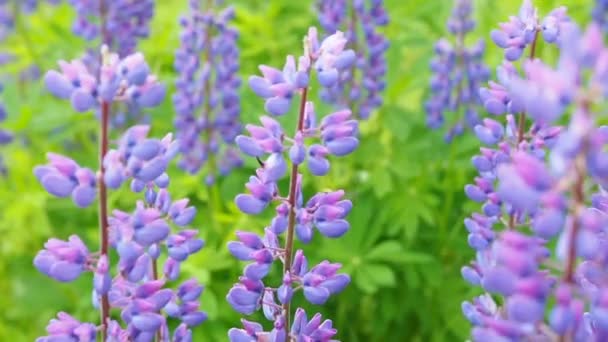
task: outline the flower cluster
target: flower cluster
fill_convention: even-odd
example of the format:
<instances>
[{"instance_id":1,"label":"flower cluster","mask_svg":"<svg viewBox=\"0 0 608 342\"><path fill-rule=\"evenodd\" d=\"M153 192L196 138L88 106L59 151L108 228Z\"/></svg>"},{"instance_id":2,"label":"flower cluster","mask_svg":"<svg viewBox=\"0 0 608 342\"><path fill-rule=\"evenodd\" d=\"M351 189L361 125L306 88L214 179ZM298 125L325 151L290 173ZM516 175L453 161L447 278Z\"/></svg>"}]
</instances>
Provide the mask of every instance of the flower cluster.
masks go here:
<instances>
[{"instance_id":1,"label":"flower cluster","mask_svg":"<svg viewBox=\"0 0 608 342\"><path fill-rule=\"evenodd\" d=\"M571 22L568 16L566 7L559 7L551 11L546 17L541 20L538 15L538 11L533 5L531 0L524 0L519 12L518 16L511 16L508 22L500 23L500 29L496 29L491 32L491 37L495 44L504 49L504 55L505 59L512 62L520 59L525 49L536 41L536 36L540 34L546 43L555 43L559 41L559 37L561 33Z\"/></svg>"},{"instance_id":2,"label":"flower cluster","mask_svg":"<svg viewBox=\"0 0 608 342\"><path fill-rule=\"evenodd\" d=\"M477 252L475 261L462 269L463 276L468 282L502 298L498 305L487 293L462 305L463 313L474 326L472 336L475 341L502 340L508 341L531 340L601 341L608 337L608 326L605 321L606 263L604 227L608 224L607 197L605 189L608 172L605 148L608 143L608 127L598 125L593 104L604 100L608 88L607 49L603 44L600 26L592 25L583 33L563 16L556 38L561 55L555 68L532 58L523 63L523 75L508 61L499 70L500 85L485 91L486 107L492 115L507 113L505 125L488 118L475 129L483 144L496 145L496 149L483 147L480 154L472 159L480 175L464 190L470 198L483 204L482 210L464 221L469 234L468 242ZM542 31L547 41L547 25L538 26L530 35L535 38L529 42L532 57L537 38ZM552 125L569 112L567 127L558 127ZM522 13L537 13L525 1ZM565 13L561 8L551 13Z\"/></svg>"},{"instance_id":3,"label":"flower cluster","mask_svg":"<svg viewBox=\"0 0 608 342\"><path fill-rule=\"evenodd\" d=\"M476 23L471 19L472 9L471 0L457 0L451 16L448 21L448 31L455 36L456 41L454 45L444 38L438 41L435 46L436 57L432 59L430 64L433 76L430 82L431 96L425 104L427 115L427 123L429 127L436 129L442 126L445 120L444 116L446 112L451 112L459 116L452 124L445 135L445 140L449 142L455 136L463 133L465 126L473 127L479 123L479 116L477 110L480 100L478 93L479 86L489 78L489 71L483 63L483 57L485 49L484 40L480 40L474 45L468 48L465 44L465 35L474 29Z\"/></svg>"},{"instance_id":4,"label":"flower cluster","mask_svg":"<svg viewBox=\"0 0 608 342\"><path fill-rule=\"evenodd\" d=\"M71 196L75 204L80 207L86 207L93 203L96 197L96 178L94 173L91 169L79 166L75 161L67 157L53 153L47 153L48 165L38 166L34 169L35 176L47 192L57 197L67 197Z\"/></svg>"},{"instance_id":5,"label":"flower cluster","mask_svg":"<svg viewBox=\"0 0 608 342\"><path fill-rule=\"evenodd\" d=\"M340 31L318 43L316 30L311 27L305 40L305 55L299 58L297 68L294 57L289 56L282 71L269 66L260 66L263 77L253 76L248 80L255 93L266 100L266 111L273 115L287 114L295 94L301 97L297 127L293 136L289 137L277 120L267 116L261 118L262 126L247 125L250 136L241 135L235 139L242 152L258 159L261 165L246 186L250 193L238 195L234 200L241 211L248 214L259 214L272 202L276 203L276 215L261 237L254 233L237 231L238 241L230 242L228 248L237 259L250 262L244 269L244 274L228 293L227 300L238 312L248 315L262 309L266 318L273 322L273 329L266 333L260 324L243 320L244 329L232 328L228 334L231 341L306 341L330 341L337 334L330 320L322 322L319 313L309 320L303 309L297 309L291 325L292 314L290 304L295 293L301 290L306 300L313 304L322 305L330 296L342 291L350 281L349 275L338 273L342 265L324 261L310 268L303 251L294 249L294 238L308 244L313 236L313 228L329 238L337 238L346 233L350 226L345 219L352 207L352 203L344 197L344 191L324 192L318 193L305 202L302 190L302 176L299 167L306 162L312 174L323 175L329 171L328 155L342 156L351 153L358 145L358 123L352 119L350 110L343 110L327 115L317 124L313 103L307 100L311 71L316 69L319 83L327 85L340 79L340 72L346 71L355 60L354 53L344 49L348 41ZM263 284L276 260L283 264L283 270L280 285L274 287ZM288 197L281 196L277 182L285 176L291 161L291 172ZM305 140L320 139L320 144L307 145ZM284 244L280 243L280 235L285 235Z\"/></svg>"},{"instance_id":6,"label":"flower cluster","mask_svg":"<svg viewBox=\"0 0 608 342\"><path fill-rule=\"evenodd\" d=\"M73 33L88 40L92 40L101 36L102 44L108 45L113 51L117 51L121 57L131 54L135 51L138 40L149 36L149 24L154 14L154 0L140 0L136 1L128 0L91 0L87 1L77 0L69 0L69 2L74 8L77 14L77 18L73 24Z\"/></svg>"},{"instance_id":7,"label":"flower cluster","mask_svg":"<svg viewBox=\"0 0 608 342\"><path fill-rule=\"evenodd\" d=\"M206 181L207 185L213 183L217 175L226 175L232 168L241 166L242 161L234 144L234 138L243 130L239 121L240 111L240 101L238 92L241 82L237 73L239 69L239 54L237 44L238 32L229 25L234 16L234 9L230 7L217 14L210 9L203 13L200 9L198 1L190 1L190 12L180 22L182 29L180 36L181 45L177 51L174 66L179 75L176 84L177 91L173 96L173 102L176 113L175 123L177 137L180 142L180 151L182 155L179 165L186 171L195 174L207 164Z\"/></svg>"},{"instance_id":8,"label":"flower cluster","mask_svg":"<svg viewBox=\"0 0 608 342\"><path fill-rule=\"evenodd\" d=\"M374 0L370 1L356 0L322 1L318 2L319 23L327 35L333 34L337 31L343 31L348 41L347 46L356 52L356 61L347 69L343 71L335 84L323 87L321 98L326 102L331 103L341 108L351 108L358 118L367 119L375 109L382 105L382 99L381 94L386 85L385 77L387 68L385 53L389 46L389 42L380 32L379 28L388 24L389 20L382 0Z\"/></svg>"},{"instance_id":9,"label":"flower cluster","mask_svg":"<svg viewBox=\"0 0 608 342\"><path fill-rule=\"evenodd\" d=\"M163 341L192 341L190 328L202 323L208 317L200 309L199 298L204 288L193 280L184 281L175 291L167 283L178 280L181 263L203 248L204 243L197 235L197 230L189 227L197 212L187 199L172 199L167 189L170 180L165 170L179 150L179 145L170 134L161 139L148 138L150 126L140 125L129 128L117 141L115 149L109 149L109 125L111 104L121 101L130 101L146 107L157 105L164 95L164 88L150 73L142 54L136 53L122 59L104 50L99 75L93 75L81 61L61 62L62 72L50 71L44 78L49 91L59 97L71 99L73 106L81 112L95 107L100 113L100 169L96 172L80 166L71 158L48 153L49 164L35 168L35 175L48 192L59 197L71 197L79 207L89 206L99 197L100 238L100 251L94 252L76 235L70 236L68 241L51 238L34 259L34 264L43 274L62 282L71 282L87 272L92 273L93 287L93 306L101 311L102 320L99 325L80 322L63 312L49 323L47 336L39 338L40 342L63 340L94 341L100 334L103 341L153 341L157 338ZM132 212L114 210L109 214L107 204L107 189L117 189L129 180L131 191L142 194L143 199L137 202ZM171 336L168 317L181 322ZM109 248L114 248L119 257L114 265L110 259ZM111 319L112 309L120 310L121 322ZM163 249L169 257L163 258L162 273L158 270Z\"/></svg>"},{"instance_id":10,"label":"flower cluster","mask_svg":"<svg viewBox=\"0 0 608 342\"><path fill-rule=\"evenodd\" d=\"M592 11L592 15L593 21L597 23L605 33L608 29L607 17L608 13L608 1L604 0L596 0L595 5Z\"/></svg>"},{"instance_id":11,"label":"flower cluster","mask_svg":"<svg viewBox=\"0 0 608 342\"><path fill-rule=\"evenodd\" d=\"M104 159L104 166L106 170L104 179L107 186L113 189L119 188L123 182L130 178L133 178L132 189L137 192L141 191L147 184L152 183L162 188L168 186L168 177L165 171L170 161L178 153L178 145L177 141L172 140L172 135L168 134L162 139L151 139L147 138L150 127L145 125L138 125L128 129L118 143L118 148L107 153Z\"/></svg>"},{"instance_id":12,"label":"flower cluster","mask_svg":"<svg viewBox=\"0 0 608 342\"><path fill-rule=\"evenodd\" d=\"M128 102L134 105L145 108L157 106L163 99L165 92L165 86L157 81L155 76L149 73L149 68L141 53L135 53L122 59L116 54L110 54L106 46L103 46L102 51L104 61L97 76L80 60L64 61L59 62L61 72L53 70L46 73L44 80L47 88L54 95L63 99L70 99L74 109L79 112L85 112L99 107L102 102Z\"/></svg>"}]
</instances>

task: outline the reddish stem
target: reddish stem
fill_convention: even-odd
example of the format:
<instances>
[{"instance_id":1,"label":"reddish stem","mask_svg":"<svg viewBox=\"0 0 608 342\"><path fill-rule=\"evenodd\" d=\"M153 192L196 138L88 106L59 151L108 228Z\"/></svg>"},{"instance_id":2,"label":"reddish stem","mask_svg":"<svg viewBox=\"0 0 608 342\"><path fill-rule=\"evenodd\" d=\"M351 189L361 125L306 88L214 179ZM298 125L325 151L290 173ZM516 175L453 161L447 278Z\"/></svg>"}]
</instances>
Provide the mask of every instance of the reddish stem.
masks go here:
<instances>
[{"instance_id":1,"label":"reddish stem","mask_svg":"<svg viewBox=\"0 0 608 342\"><path fill-rule=\"evenodd\" d=\"M585 173L584 160L579 158L575 162L576 179L572 189L574 204L574 210L572 228L569 239L568 253L568 257L565 272L563 278L564 282L572 282L575 269L576 251L576 237L580 227L578 215L578 208L584 204L584 177Z\"/></svg>"},{"instance_id":2,"label":"reddish stem","mask_svg":"<svg viewBox=\"0 0 608 342\"><path fill-rule=\"evenodd\" d=\"M101 113L99 153L99 177L98 181L99 195L99 222L101 250L99 254L104 255L108 258L108 263L110 264L109 260L108 247L109 246L107 210L107 189L104 180L105 169L103 162L105 156L108 150L108 127L110 111L110 104L104 100L101 105ZM110 310L108 295L104 293L101 297L102 338L105 342L107 323Z\"/></svg>"},{"instance_id":3,"label":"reddish stem","mask_svg":"<svg viewBox=\"0 0 608 342\"><path fill-rule=\"evenodd\" d=\"M518 121L517 140L517 144L515 148L518 149L520 143L524 140L526 127L526 115L525 111L519 114ZM536 31L533 40L531 44L529 58L531 60L535 58L537 44L539 33L538 29ZM509 220L508 229L515 229L516 223L515 214L510 214Z\"/></svg>"},{"instance_id":4,"label":"reddish stem","mask_svg":"<svg viewBox=\"0 0 608 342\"><path fill-rule=\"evenodd\" d=\"M518 145L523 141L525 133L526 113L522 112L519 116L517 141ZM533 60L535 57L538 38L539 34L539 30L536 30L531 46L529 57L530 60Z\"/></svg>"},{"instance_id":5,"label":"reddish stem","mask_svg":"<svg viewBox=\"0 0 608 342\"><path fill-rule=\"evenodd\" d=\"M157 259L153 259L152 262L152 274L153 280L157 280L158 278L158 270ZM159 328L155 337L155 341L162 341L163 337L163 330Z\"/></svg>"},{"instance_id":6,"label":"reddish stem","mask_svg":"<svg viewBox=\"0 0 608 342\"><path fill-rule=\"evenodd\" d=\"M283 271L284 274L290 271L292 261L294 237L296 197L298 174L298 165L293 163L291 173L288 199L289 209L287 234L286 238L285 257ZM307 87L303 89L301 98L297 128L296 133L303 130L304 122L304 115L308 91ZM286 330L290 323L290 303L288 302L282 305L285 313L285 324Z\"/></svg>"}]
</instances>

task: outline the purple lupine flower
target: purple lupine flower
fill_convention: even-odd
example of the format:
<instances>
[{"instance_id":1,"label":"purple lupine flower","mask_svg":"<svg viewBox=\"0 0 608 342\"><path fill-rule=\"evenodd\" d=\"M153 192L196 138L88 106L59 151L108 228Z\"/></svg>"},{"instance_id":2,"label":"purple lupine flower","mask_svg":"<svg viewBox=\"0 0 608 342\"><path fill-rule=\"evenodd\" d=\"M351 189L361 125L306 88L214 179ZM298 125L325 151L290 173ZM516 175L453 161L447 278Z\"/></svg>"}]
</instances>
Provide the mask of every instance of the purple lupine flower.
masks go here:
<instances>
[{"instance_id":1,"label":"purple lupine flower","mask_svg":"<svg viewBox=\"0 0 608 342\"><path fill-rule=\"evenodd\" d=\"M108 293L110 307L122 309L122 317L127 326L126 330L116 330L117 341L124 341L123 337L145 340L159 331L167 328L164 313L183 322L185 326L180 334L188 336L188 329L206 320L206 314L199 309L198 299L203 289L192 280L185 283L175 291L163 287L166 281L157 279L150 265L156 264L162 247L166 247L169 257L165 263L165 268L170 267L174 270L166 278L173 280L177 278L180 263L186 260L188 256L199 251L204 245L203 241L196 237L197 231L193 229L184 229L194 220L195 208L189 205L187 199L173 200L165 188L169 182L165 171L168 163L163 163L158 176L142 179L137 172L130 173L124 178L131 178L131 189L142 194L146 200L138 202L133 214L115 210L109 220L110 245L117 250L119 275L111 279L107 255L101 255L96 262L78 237L72 236L67 243L53 238L45 245L46 249L38 254L34 262L40 271L60 281L71 281L85 271L94 271L94 303L99 306L100 297ZM130 129L118 142L120 150L122 154L148 161L154 159L158 153L164 154L162 141L145 138L150 127L137 126ZM53 156L54 172L71 172L77 165L69 159ZM172 225L180 228L172 234Z\"/></svg>"},{"instance_id":2,"label":"purple lupine flower","mask_svg":"<svg viewBox=\"0 0 608 342\"><path fill-rule=\"evenodd\" d=\"M73 235L66 241L64 241L53 238L48 240L45 244L45 249L39 252L34 259L34 264L38 270L50 277L62 282L69 282L74 280L79 277L81 273L90 268L90 253L86 246L78 236Z\"/></svg>"},{"instance_id":3,"label":"purple lupine flower","mask_svg":"<svg viewBox=\"0 0 608 342\"><path fill-rule=\"evenodd\" d=\"M146 125L140 125L129 128L119 141L117 149L109 150L104 159L104 165L106 169L104 180L107 186L114 189L120 187L123 182L130 178L134 178L136 188L140 184L145 187L145 184L154 183L162 188L167 187L163 182L169 179L165 171L170 161L178 153L178 143L172 139L172 135L168 134L162 139L153 139L147 138L150 127Z\"/></svg>"},{"instance_id":4,"label":"purple lupine flower","mask_svg":"<svg viewBox=\"0 0 608 342\"><path fill-rule=\"evenodd\" d=\"M332 321L327 319L323 321L321 315L317 313L309 320L304 309L298 308L294 316L294 321L289 332L290 336L295 336L299 339L306 341L330 342L335 340L332 338L337 334L337 330L333 326ZM281 323L275 324L273 330L269 332L265 332L261 324L241 319L243 329L231 328L228 334L230 341L237 342L276 341L286 341L285 328Z\"/></svg>"},{"instance_id":5,"label":"purple lupine flower","mask_svg":"<svg viewBox=\"0 0 608 342\"><path fill-rule=\"evenodd\" d=\"M347 54L342 59L342 63L352 58L356 59L347 70L341 73L335 84L323 87L321 98L325 101L333 104L341 108L352 108L357 118L367 119L373 111L382 105L382 93L386 86L385 78L387 69L385 53L389 46L389 42L380 31L380 27L388 25L389 19L382 0L376 0L368 2L360 0L351 1L342 0L338 1L318 1L319 22L325 33L329 35L341 30L345 32L348 40L347 46L353 50L354 54ZM350 10L353 15L348 15Z\"/></svg>"},{"instance_id":6,"label":"purple lupine flower","mask_svg":"<svg viewBox=\"0 0 608 342\"><path fill-rule=\"evenodd\" d=\"M155 5L153 0L116 0L112 1L102 0L69 0L68 3L74 7L77 17L73 23L72 29L75 34L89 41L99 38L98 43L88 49L82 58L83 62L92 73L98 74L100 66L99 46L108 46L122 58L134 53L139 40L146 38L150 35L149 25L154 13ZM148 114L142 109L146 108L135 102L126 102L114 106L114 115L110 120L111 126L123 128L135 123L142 124L149 123L150 119ZM143 100L152 101L162 101L163 97L155 97L161 93L157 93ZM156 91L164 92L164 88Z\"/></svg>"},{"instance_id":7,"label":"purple lupine flower","mask_svg":"<svg viewBox=\"0 0 608 342\"><path fill-rule=\"evenodd\" d=\"M69 4L75 9L77 16L73 24L72 29L75 34L87 40L91 40L100 37L102 44L108 45L112 50L117 51L121 57L127 56L135 51L138 40L148 37L150 33L149 26L150 22L154 15L154 1L150 0L131 1L129 0L117 0L113 1L93 0L84 1L78 0L68 0Z\"/></svg>"},{"instance_id":8,"label":"purple lupine flower","mask_svg":"<svg viewBox=\"0 0 608 342\"><path fill-rule=\"evenodd\" d=\"M177 91L173 96L173 103L176 113L175 124L177 138L180 142L180 151L183 155L179 163L180 167L190 173L196 173L206 165L207 170L206 182L211 185L217 175L226 175L231 169L241 166L242 162L234 145L234 138L243 130L239 121L240 103L238 92L241 81L237 74L239 69L239 54L237 45L238 31L229 25L234 16L234 10L231 6L219 13L214 13L212 9L202 12L198 1L189 1L189 13L180 20L182 31L180 35L180 48L176 51L174 66L179 75L176 85Z\"/></svg>"},{"instance_id":9,"label":"purple lupine flower","mask_svg":"<svg viewBox=\"0 0 608 342\"><path fill-rule=\"evenodd\" d=\"M511 16L508 22L504 22L500 24L500 29L496 29L491 32L491 37L494 43L501 48L505 49L504 54L506 60L511 61L515 61L521 58L524 50L535 42L536 36L540 34L546 42L551 43L559 42L562 33L572 24L568 16L566 7L560 7L553 10L542 20L539 18L538 11L534 6L531 0L524 0L520 9L518 16Z\"/></svg>"},{"instance_id":10,"label":"purple lupine flower","mask_svg":"<svg viewBox=\"0 0 608 342\"><path fill-rule=\"evenodd\" d=\"M608 11L608 1L604 0L596 0L595 5L592 11L592 15L593 21L599 25L603 32L606 32L608 29L607 19Z\"/></svg>"},{"instance_id":11,"label":"purple lupine flower","mask_svg":"<svg viewBox=\"0 0 608 342\"><path fill-rule=\"evenodd\" d=\"M468 48L464 43L466 34L474 30L475 24L471 17L473 8L470 0L457 0L447 25L450 33L455 36L455 44L450 43L445 37L436 43L435 48L436 57L431 61L431 68L433 76L430 82L431 96L425 104L428 126L435 129L441 127L445 120L445 113L450 112L460 116L455 120L450 120L450 127L445 135L445 140L449 142L455 136L463 133L465 124L472 129L480 120L477 111L481 100L478 91L480 84L488 80L489 74L487 67L483 63L483 57L485 50L485 40L480 40L474 45Z\"/></svg>"},{"instance_id":12,"label":"purple lupine flower","mask_svg":"<svg viewBox=\"0 0 608 342\"><path fill-rule=\"evenodd\" d=\"M61 72L53 70L46 73L44 79L47 89L54 95L63 99L70 99L74 109L79 112L86 112L97 107L103 102L126 102L142 108L155 107L162 101L165 91L164 85L158 82L155 76L149 74L149 69L142 54L136 53L128 56L121 60L118 55L109 53L107 47L103 46L102 53L104 61L99 71L99 76L94 75L81 60L74 60L70 62L59 61Z\"/></svg>"},{"instance_id":13,"label":"purple lupine flower","mask_svg":"<svg viewBox=\"0 0 608 342\"><path fill-rule=\"evenodd\" d=\"M259 66L263 76L253 76L248 81L254 92L265 100L266 111L275 117L287 114L296 95L301 95L296 133L289 137L280 122L268 116L260 117L261 125L246 125L249 136L241 135L234 140L243 153L258 160L260 166L246 185L250 193L237 195L234 202L242 212L253 215L261 213L272 203L276 203L276 214L267 228L263 237L253 233L241 231L237 232L238 241L230 242L227 247L237 259L249 262L239 280L227 294L227 300L236 311L249 315L261 309L268 320L273 322L272 331L265 332L260 324L243 320L244 329L231 329L228 334L230 341L287 341L288 337L302 340L329 341L336 333L328 319L321 324L319 315L308 321L302 309L296 310L293 323L289 332L292 316L290 305L293 296L300 290L309 302L320 305L326 302L330 295L341 292L350 282L349 275L337 273L341 265L324 261L310 269L302 250L295 251L293 244L296 237L305 244L311 241L314 227L327 237L336 238L346 233L351 226L345 219L352 208L352 203L344 197L344 190L314 194L306 203L302 191L302 176L298 168L306 163L312 175L325 175L329 170L329 155L342 156L352 153L358 145L358 124L348 109L339 110L325 116L317 123L313 102L307 101L311 72L316 71L319 83L325 86L333 85L354 60L350 58L352 51L346 50L347 40L340 31L318 43L316 30L312 27L304 41L305 55L297 59L289 55L283 70L267 66ZM274 287L263 284L264 280L276 260L283 263L282 283ZM288 197L281 196L277 183L288 174L289 163L292 167ZM313 138L318 142L309 144ZM284 236L284 245L279 241Z\"/></svg>"},{"instance_id":14,"label":"purple lupine flower","mask_svg":"<svg viewBox=\"0 0 608 342\"><path fill-rule=\"evenodd\" d=\"M59 312L56 319L51 319L47 327L48 336L41 337L35 340L38 342L69 341L95 342L96 339L98 327L91 323L83 323L77 320L65 312Z\"/></svg>"},{"instance_id":15,"label":"purple lupine flower","mask_svg":"<svg viewBox=\"0 0 608 342\"><path fill-rule=\"evenodd\" d=\"M463 303L463 313L474 326L472 336L475 341L498 340L552 340L571 339L575 341L602 340L608 338L606 314L606 240L603 227L608 223L605 189L608 166L605 147L608 142L608 128L598 125L592 104L602 100L607 95L606 60L608 49L604 46L600 28L593 23L583 34L573 24L559 26L560 57L555 67L536 60L523 62L524 74L520 75L510 63L505 65L500 86L491 85L483 97L491 114L520 113L518 120L507 114L501 141L488 141L491 134L480 136L483 142L497 144L497 149L485 148L472 161L480 174L475 183L467 186L466 193L472 199L484 203L483 214L475 214L464 222L469 233L469 244L477 250L476 260L462 269L462 275L468 282L502 298L502 308L486 299ZM565 127L554 127L549 124L559 119L568 123ZM525 114L529 114L532 124L528 127ZM501 224L506 228L501 232L494 231ZM563 8L551 13L564 13ZM531 50L536 42L530 41Z\"/></svg>"},{"instance_id":16,"label":"purple lupine flower","mask_svg":"<svg viewBox=\"0 0 608 342\"><path fill-rule=\"evenodd\" d=\"M338 274L336 273L342 265L329 263L328 261L323 261L308 271L302 267L297 275L301 277L302 281L303 291L305 297L310 303L320 305L324 304L331 295L341 292L350 282L350 277L345 274ZM299 254L300 250L296 251L296 258L300 255L304 258L303 254Z\"/></svg>"},{"instance_id":17,"label":"purple lupine flower","mask_svg":"<svg viewBox=\"0 0 608 342\"><path fill-rule=\"evenodd\" d=\"M198 231L190 227L197 210L185 199L172 199L167 189L170 181L167 171L169 163L178 152L179 145L170 134L161 139L147 137L151 127L144 125L131 126L117 141L114 148L109 148L109 127L112 104L125 101L141 107L150 107L159 104L164 94L164 88L150 72L141 53L134 53L122 59L103 48L102 63L94 75L82 61L60 62L62 72L51 71L46 74L45 81L51 92L58 97L71 100L73 107L80 112L95 108L99 110L100 130L100 169L96 173L80 166L72 159L54 154L48 154L49 164L36 167L35 174L46 190L58 197L71 196L77 205L86 206L99 197L101 241L100 251L91 253L78 237L72 235L67 242L51 238L33 262L41 272L60 281L72 281L85 271L93 272L93 285L92 300L94 307L101 311L103 324L97 326L80 324L61 315L62 324L51 324L50 336L40 338L39 341L94 341L96 333L100 331L106 342L153 341L158 335L164 342L170 339L169 321L175 319L181 322L173 333L173 341L192 341L191 328L204 322L208 317L200 309L199 297L204 289L193 280L187 281L176 290L167 287L167 281L176 280L179 276L181 263L204 247L204 241L197 237ZM128 181L132 191L141 194L142 200L136 202L133 212L114 210L108 215L107 200L107 188L116 189ZM120 309L121 322L110 320L110 311ZM108 248L115 248L119 262L112 263ZM168 258L160 258L163 250L167 250ZM158 265L161 259L165 265Z\"/></svg>"},{"instance_id":18,"label":"purple lupine flower","mask_svg":"<svg viewBox=\"0 0 608 342\"><path fill-rule=\"evenodd\" d=\"M45 189L51 194L58 197L67 197L71 196L74 203L80 207L86 207L93 203L96 197L96 190L97 184L94 172L90 169L81 167L72 159L53 153L48 153L47 157L49 164L35 167L34 172L35 176Z\"/></svg>"}]
</instances>

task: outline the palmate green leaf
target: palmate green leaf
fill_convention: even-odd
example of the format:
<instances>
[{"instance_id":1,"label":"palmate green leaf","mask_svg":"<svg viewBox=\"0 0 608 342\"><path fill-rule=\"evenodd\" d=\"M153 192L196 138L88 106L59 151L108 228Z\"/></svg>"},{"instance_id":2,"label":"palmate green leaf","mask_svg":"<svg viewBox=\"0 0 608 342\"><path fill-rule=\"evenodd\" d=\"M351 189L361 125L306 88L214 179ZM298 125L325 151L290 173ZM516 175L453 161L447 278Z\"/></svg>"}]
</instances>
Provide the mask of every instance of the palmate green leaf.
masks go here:
<instances>
[{"instance_id":1,"label":"palmate green leaf","mask_svg":"<svg viewBox=\"0 0 608 342\"><path fill-rule=\"evenodd\" d=\"M370 294L375 293L378 289L378 285L369 280L373 276L371 272L363 267L355 268L355 272L353 275L354 284L358 289L364 293Z\"/></svg>"},{"instance_id":2,"label":"palmate green leaf","mask_svg":"<svg viewBox=\"0 0 608 342\"><path fill-rule=\"evenodd\" d=\"M433 257L425 253L404 250L402 244L395 240L388 240L390 241L385 241L375 246L365 255L365 260L395 263L399 264L420 263L428 263L432 261Z\"/></svg>"},{"instance_id":3,"label":"palmate green leaf","mask_svg":"<svg viewBox=\"0 0 608 342\"><path fill-rule=\"evenodd\" d=\"M360 273L365 274L366 281L367 281L373 284L378 288L383 287L394 287L396 284L396 277L394 272L388 265L371 263L361 265Z\"/></svg>"},{"instance_id":4,"label":"palmate green leaf","mask_svg":"<svg viewBox=\"0 0 608 342\"><path fill-rule=\"evenodd\" d=\"M209 319L213 320L217 319L218 315L219 305L218 301L218 297L212 289L208 288L203 292L204 296L202 299L202 303L201 307L208 315ZM223 300L224 294L219 294L220 300Z\"/></svg>"}]
</instances>

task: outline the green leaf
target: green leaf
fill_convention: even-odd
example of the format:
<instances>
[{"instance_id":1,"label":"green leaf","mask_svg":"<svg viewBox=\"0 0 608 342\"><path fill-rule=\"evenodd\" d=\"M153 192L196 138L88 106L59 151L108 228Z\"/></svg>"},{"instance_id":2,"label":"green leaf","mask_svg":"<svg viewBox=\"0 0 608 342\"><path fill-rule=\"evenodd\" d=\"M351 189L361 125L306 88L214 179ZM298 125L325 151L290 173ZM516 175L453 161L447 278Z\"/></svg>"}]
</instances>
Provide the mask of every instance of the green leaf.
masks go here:
<instances>
[{"instance_id":1,"label":"green leaf","mask_svg":"<svg viewBox=\"0 0 608 342\"><path fill-rule=\"evenodd\" d=\"M364 264L361 268L368 276L368 281L374 284L378 287L394 287L396 284L396 278L393 270L389 266L382 264Z\"/></svg>"},{"instance_id":2,"label":"green leaf","mask_svg":"<svg viewBox=\"0 0 608 342\"><path fill-rule=\"evenodd\" d=\"M371 251L369 251L365 257L367 260L374 261L399 262L399 255L403 253L403 249L401 245L398 241L391 240L389 241L385 241L373 247Z\"/></svg>"}]
</instances>

